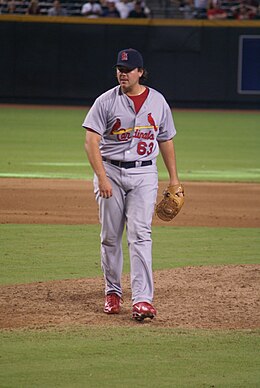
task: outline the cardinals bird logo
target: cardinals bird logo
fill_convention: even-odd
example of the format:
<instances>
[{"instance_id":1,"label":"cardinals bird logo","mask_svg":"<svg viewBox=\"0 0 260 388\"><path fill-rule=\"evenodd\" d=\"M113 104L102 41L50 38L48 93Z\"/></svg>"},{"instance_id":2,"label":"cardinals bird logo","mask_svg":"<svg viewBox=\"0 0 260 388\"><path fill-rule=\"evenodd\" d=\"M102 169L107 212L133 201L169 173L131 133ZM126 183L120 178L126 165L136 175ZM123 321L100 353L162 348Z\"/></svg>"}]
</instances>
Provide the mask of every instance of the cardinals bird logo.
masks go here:
<instances>
[{"instance_id":1,"label":"cardinals bird logo","mask_svg":"<svg viewBox=\"0 0 260 388\"><path fill-rule=\"evenodd\" d=\"M111 134L114 134L119 131L119 130L121 126L121 122L119 118L117 118L116 121L113 126L111 132Z\"/></svg>"},{"instance_id":2,"label":"cardinals bird logo","mask_svg":"<svg viewBox=\"0 0 260 388\"><path fill-rule=\"evenodd\" d=\"M113 135L119 135L124 133L129 132L133 130L133 128L131 127L127 129L121 127L121 121L118 117L112 127L110 134Z\"/></svg>"},{"instance_id":3,"label":"cardinals bird logo","mask_svg":"<svg viewBox=\"0 0 260 388\"><path fill-rule=\"evenodd\" d=\"M148 116L148 120L149 124L153 126L154 130L157 131L157 129L158 129L152 116L152 113L149 113Z\"/></svg>"}]
</instances>

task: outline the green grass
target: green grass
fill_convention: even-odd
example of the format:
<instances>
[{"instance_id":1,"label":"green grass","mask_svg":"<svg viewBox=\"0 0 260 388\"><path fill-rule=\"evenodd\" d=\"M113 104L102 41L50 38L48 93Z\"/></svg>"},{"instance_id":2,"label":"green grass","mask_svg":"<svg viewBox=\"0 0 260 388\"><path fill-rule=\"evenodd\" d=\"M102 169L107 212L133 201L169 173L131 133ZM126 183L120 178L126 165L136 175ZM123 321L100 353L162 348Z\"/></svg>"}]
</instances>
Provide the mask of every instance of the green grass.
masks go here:
<instances>
[{"instance_id":1,"label":"green grass","mask_svg":"<svg viewBox=\"0 0 260 388\"><path fill-rule=\"evenodd\" d=\"M30 108L20 109L0 107L0 120L1 124L0 129L1 138L0 151L0 176L36 177L61 178L84 178L91 179L93 174L87 159L84 148L85 131L81 126L87 110L63 109L42 109L38 108L34 109Z\"/></svg>"},{"instance_id":2,"label":"green grass","mask_svg":"<svg viewBox=\"0 0 260 388\"><path fill-rule=\"evenodd\" d=\"M153 328L148 324L130 328L83 327L40 331L26 330L0 331L0 388L47 387L116 387L204 387L258 387L260 383L259 331L226 331L184 330ZM19 177L78 178L91 179L93 175L84 151L84 130L80 127L88 109L43 109L0 107L0 177L12 176ZM260 135L260 114L252 112L175 111L174 116L178 134L175 141L179 174L182 180L207 180L260 182L260 159L259 155ZM60 279L101 276L99 252L99 225L74 226L56 225L0 225L0 285ZM259 228L236 228L170 227L153 227L153 242L154 270L186 266L229 264L254 264L260 262L260 249ZM160 180L168 178L160 156L158 162ZM129 263L126 241L124 240L125 265L124 272L129 272Z\"/></svg>"},{"instance_id":3,"label":"green grass","mask_svg":"<svg viewBox=\"0 0 260 388\"><path fill-rule=\"evenodd\" d=\"M55 109L0 107L0 134L1 138L0 149L0 176L63 178L82 178L91 179L93 174L84 151L84 144L85 132L81 126L88 109L63 109L59 108ZM260 182L260 159L259 155L260 137L260 113L253 112L181 111L175 110L174 115L177 132L175 141L179 174L182 180L198 180L239 181ZM167 179L167 174L160 156L158 160L159 175L160 179Z\"/></svg>"},{"instance_id":4,"label":"green grass","mask_svg":"<svg viewBox=\"0 0 260 388\"><path fill-rule=\"evenodd\" d=\"M236 181L260 181L260 158L259 154L260 142L260 112L251 112L197 111L177 111L174 115L178 133L176 137L176 142L177 156L183 179L187 180Z\"/></svg>"},{"instance_id":5,"label":"green grass","mask_svg":"<svg viewBox=\"0 0 260 388\"><path fill-rule=\"evenodd\" d=\"M124 387L232 387L236 388L255 387L259 386L260 376L259 351L260 341L259 331L223 332L199 330L153 329L146 325L141 325L133 328L94 328L88 327L59 331L32 331L0 332L1 352L0 387L56 387L115 387L119 388Z\"/></svg>"},{"instance_id":6,"label":"green grass","mask_svg":"<svg viewBox=\"0 0 260 388\"><path fill-rule=\"evenodd\" d=\"M92 277L101 275L99 247L99 225L72 226L58 225L6 225L0 225L0 243L1 247L0 258L0 284L24 283L36 281L42 281L69 278ZM155 270L187 266L231 264L253 264L260 263L260 231L256 228L243 228L169 227L153 227L153 266ZM125 259L124 272L129 272L129 261L126 240L124 237L124 249Z\"/></svg>"},{"instance_id":7,"label":"green grass","mask_svg":"<svg viewBox=\"0 0 260 388\"><path fill-rule=\"evenodd\" d=\"M257 387L260 380L260 368L259 349L260 341L259 330L227 331L187 330L155 328L150 325L139 325L131 328L99 327L84 326L39 330L0 330L0 386L6 388L49 387L47 388L113 387L117 388L137 386L144 387L224 387ZM73 226L51 225L0 225L1 264L0 283L7 284L66 278L100 276L99 254L96 247L99 242L99 225ZM154 269L190 265L204 265L254 263L259 263L259 230L255 228L238 229L232 228L154 227L153 237L154 243ZM124 270L129 271L128 259ZM126 254L126 242L123 248Z\"/></svg>"}]
</instances>

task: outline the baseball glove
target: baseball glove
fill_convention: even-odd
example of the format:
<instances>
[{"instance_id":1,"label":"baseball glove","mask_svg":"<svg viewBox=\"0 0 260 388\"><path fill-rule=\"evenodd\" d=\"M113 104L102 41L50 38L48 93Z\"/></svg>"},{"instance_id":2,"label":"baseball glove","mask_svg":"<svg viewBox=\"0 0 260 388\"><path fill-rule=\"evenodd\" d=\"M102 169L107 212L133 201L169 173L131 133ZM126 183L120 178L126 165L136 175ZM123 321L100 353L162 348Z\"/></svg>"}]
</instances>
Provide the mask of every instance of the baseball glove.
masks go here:
<instances>
[{"instance_id":1,"label":"baseball glove","mask_svg":"<svg viewBox=\"0 0 260 388\"><path fill-rule=\"evenodd\" d=\"M155 211L158 217L164 221L171 221L180 211L184 203L184 189L183 187L180 183L179 185L169 186L164 190L163 194L163 198L157 205ZM180 197L179 194L183 194Z\"/></svg>"}]
</instances>

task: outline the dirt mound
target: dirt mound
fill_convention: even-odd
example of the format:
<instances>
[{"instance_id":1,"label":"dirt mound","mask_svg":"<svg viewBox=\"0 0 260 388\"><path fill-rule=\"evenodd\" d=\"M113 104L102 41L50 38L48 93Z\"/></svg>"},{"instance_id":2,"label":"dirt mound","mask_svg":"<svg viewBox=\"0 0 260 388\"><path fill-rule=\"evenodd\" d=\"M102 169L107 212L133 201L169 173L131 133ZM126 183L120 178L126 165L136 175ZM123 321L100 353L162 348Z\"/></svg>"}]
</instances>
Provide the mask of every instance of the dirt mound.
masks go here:
<instances>
[{"instance_id":1,"label":"dirt mound","mask_svg":"<svg viewBox=\"0 0 260 388\"><path fill-rule=\"evenodd\" d=\"M155 305L158 310L158 316L151 324L156 327L184 327L238 329L251 329L260 327L260 265L241 265L237 266L194 267L179 268L172 270L156 271L154 275L155 287ZM131 321L131 293L129 276L123 276L124 302L121 313L116 316L108 316L103 313L103 278L68 280L0 287L0 328L45 327L52 325L69 325L73 324L130 326L138 323ZM97 206L94 199L92 183L87 181L27 179L0 179L0 223L88 224L98 223ZM260 214L255 211L260 208L260 184L199 183L185 182L186 201L183 209L172 223L164 223L155 217L153 221L154 225L235 227L260 227ZM159 192L160 194L167 183L160 182Z\"/></svg>"},{"instance_id":2,"label":"dirt mound","mask_svg":"<svg viewBox=\"0 0 260 388\"><path fill-rule=\"evenodd\" d=\"M154 302L158 312L157 318L150 322L154 327L166 327L230 329L252 329L260 327L260 265L241 265L239 266L190 267L169 270L156 271L154 275L155 285L155 298ZM123 277L124 301L121 313L117 315L109 316L103 313L103 278L54 281L50 282L8 286L1 286L0 307L0 328L43 328L53 325L73 325L77 324L94 325L132 326L139 324L131 320L131 301L130 280L128 275Z\"/></svg>"}]
</instances>

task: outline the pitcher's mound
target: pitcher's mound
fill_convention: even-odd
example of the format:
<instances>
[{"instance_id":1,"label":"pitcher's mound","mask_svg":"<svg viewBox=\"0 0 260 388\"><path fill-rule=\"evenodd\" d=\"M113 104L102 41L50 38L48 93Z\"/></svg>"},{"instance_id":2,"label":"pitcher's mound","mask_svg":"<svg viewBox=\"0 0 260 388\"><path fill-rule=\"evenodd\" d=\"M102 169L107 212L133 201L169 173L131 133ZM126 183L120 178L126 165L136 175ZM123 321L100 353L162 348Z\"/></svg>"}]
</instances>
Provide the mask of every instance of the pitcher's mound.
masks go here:
<instances>
[{"instance_id":1,"label":"pitcher's mound","mask_svg":"<svg viewBox=\"0 0 260 388\"><path fill-rule=\"evenodd\" d=\"M226 329L254 329L260 327L260 265L246 265L232 266L199 267L188 267L169 270L156 271L154 275L155 287L155 297L154 304L157 309L157 317L152 321L147 323L155 327L203 328ZM0 286L0 328L43 328L56 325L63 326L82 324L87 325L95 325L132 326L141 324L131 320L131 296L129 275L123 276L124 301L120 315L107 315L103 313L104 296L103 291L103 278L68 280L35 283L22 285Z\"/></svg>"}]
</instances>

